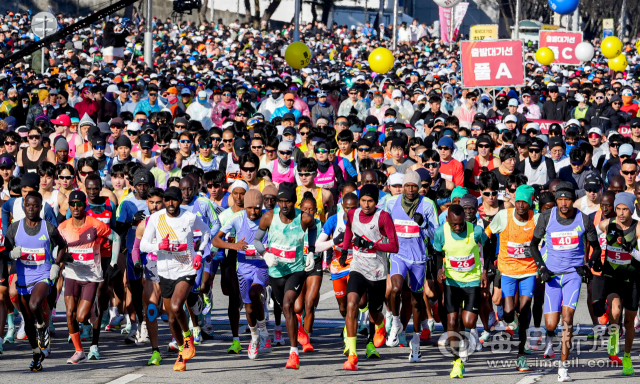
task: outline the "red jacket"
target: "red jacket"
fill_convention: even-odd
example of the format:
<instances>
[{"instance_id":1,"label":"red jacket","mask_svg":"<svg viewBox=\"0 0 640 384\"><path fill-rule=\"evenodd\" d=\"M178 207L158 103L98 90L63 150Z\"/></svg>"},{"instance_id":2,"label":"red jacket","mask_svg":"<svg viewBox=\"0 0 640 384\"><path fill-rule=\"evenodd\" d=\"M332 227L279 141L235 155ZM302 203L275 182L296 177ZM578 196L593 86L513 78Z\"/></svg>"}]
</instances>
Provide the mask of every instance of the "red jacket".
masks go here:
<instances>
[{"instance_id":1,"label":"red jacket","mask_svg":"<svg viewBox=\"0 0 640 384\"><path fill-rule=\"evenodd\" d=\"M86 98L83 94L83 100L80 102L75 104L74 107L78 112L80 119L87 113L94 121L97 121L98 113L100 109L100 105L97 101Z\"/></svg>"}]
</instances>

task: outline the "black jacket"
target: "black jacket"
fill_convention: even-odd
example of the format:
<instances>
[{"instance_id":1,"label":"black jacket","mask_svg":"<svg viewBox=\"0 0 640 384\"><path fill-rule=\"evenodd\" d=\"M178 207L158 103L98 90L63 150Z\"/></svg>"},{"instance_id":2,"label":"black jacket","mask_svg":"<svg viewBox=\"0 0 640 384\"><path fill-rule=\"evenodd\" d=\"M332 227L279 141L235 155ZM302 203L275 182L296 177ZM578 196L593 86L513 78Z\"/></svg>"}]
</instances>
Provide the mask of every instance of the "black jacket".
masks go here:
<instances>
[{"instance_id":1,"label":"black jacket","mask_svg":"<svg viewBox=\"0 0 640 384\"><path fill-rule=\"evenodd\" d=\"M437 118L441 116L446 119L448 115L439 110L434 113L432 112L430 107L426 106L423 111L417 110L414 113L414 114L410 120L410 124L414 127L416 122L422 119L425 125L428 125Z\"/></svg>"},{"instance_id":2,"label":"black jacket","mask_svg":"<svg viewBox=\"0 0 640 384\"><path fill-rule=\"evenodd\" d=\"M552 99L547 99L544 104L542 110L542 119L565 121L569 120L570 109L568 103L563 99L559 98L555 101L550 100Z\"/></svg>"},{"instance_id":3,"label":"black jacket","mask_svg":"<svg viewBox=\"0 0 640 384\"><path fill-rule=\"evenodd\" d=\"M586 119L592 127L601 127L602 131L605 132L610 129L617 130L620 124L620 120L618 114L607 102L600 104L596 103L592 104L587 112Z\"/></svg>"}]
</instances>

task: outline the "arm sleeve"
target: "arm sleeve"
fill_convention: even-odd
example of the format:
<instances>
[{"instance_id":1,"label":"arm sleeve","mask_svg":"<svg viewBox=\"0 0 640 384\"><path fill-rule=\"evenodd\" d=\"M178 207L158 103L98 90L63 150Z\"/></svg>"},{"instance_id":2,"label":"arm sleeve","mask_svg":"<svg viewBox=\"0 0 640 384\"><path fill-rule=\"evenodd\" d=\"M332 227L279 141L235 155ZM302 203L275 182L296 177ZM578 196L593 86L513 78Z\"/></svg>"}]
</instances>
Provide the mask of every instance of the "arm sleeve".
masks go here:
<instances>
[{"instance_id":1,"label":"arm sleeve","mask_svg":"<svg viewBox=\"0 0 640 384\"><path fill-rule=\"evenodd\" d=\"M308 250L313 253L316 252L315 247L316 241L318 236L317 235L318 230L317 225L314 224L308 231Z\"/></svg>"},{"instance_id":2,"label":"arm sleeve","mask_svg":"<svg viewBox=\"0 0 640 384\"><path fill-rule=\"evenodd\" d=\"M539 245L541 241L541 238L535 236L535 233L534 236L531 241L529 247L531 256L532 256L536 264L539 268L543 266L545 266L545 264L539 249Z\"/></svg>"},{"instance_id":3,"label":"arm sleeve","mask_svg":"<svg viewBox=\"0 0 640 384\"><path fill-rule=\"evenodd\" d=\"M329 238L329 235L323 232L324 233L321 233L315 245L316 245L316 252L323 252L328 250L332 248L333 246L333 240Z\"/></svg>"},{"instance_id":4,"label":"arm sleeve","mask_svg":"<svg viewBox=\"0 0 640 384\"><path fill-rule=\"evenodd\" d=\"M373 247L379 251L391 253L396 253L399 249L399 244L396 231L392 220L390 215L386 212L381 212L379 219L379 227L381 232L384 236L388 238L388 243L379 243Z\"/></svg>"},{"instance_id":5,"label":"arm sleeve","mask_svg":"<svg viewBox=\"0 0 640 384\"><path fill-rule=\"evenodd\" d=\"M208 256L210 249L211 235L209 225L205 224L203 220L196 216L194 223L193 229L201 231L203 235L201 240L199 249L197 251L201 253L205 256Z\"/></svg>"},{"instance_id":6,"label":"arm sleeve","mask_svg":"<svg viewBox=\"0 0 640 384\"><path fill-rule=\"evenodd\" d=\"M438 219L436 214L436 210L435 206L431 200L425 197L424 211L425 223L427 226L427 238L433 238L435 231L438 227Z\"/></svg>"},{"instance_id":7,"label":"arm sleeve","mask_svg":"<svg viewBox=\"0 0 640 384\"><path fill-rule=\"evenodd\" d=\"M263 255L266 251L265 246L263 243L264 239L267 234L267 231L259 227L258 228L254 238L254 242L253 244L258 254Z\"/></svg>"},{"instance_id":8,"label":"arm sleeve","mask_svg":"<svg viewBox=\"0 0 640 384\"><path fill-rule=\"evenodd\" d=\"M353 215L356 210L352 208L347 214L347 221L343 243L342 242L341 248L345 250L350 248L351 240L352 242L353 233L351 229L351 224L353 221Z\"/></svg>"},{"instance_id":9,"label":"arm sleeve","mask_svg":"<svg viewBox=\"0 0 640 384\"><path fill-rule=\"evenodd\" d=\"M157 241L154 245L153 241L155 234L157 225L157 221L156 216L152 215L147 223L143 236L140 243L140 251L148 253L157 253L159 249L159 244Z\"/></svg>"},{"instance_id":10,"label":"arm sleeve","mask_svg":"<svg viewBox=\"0 0 640 384\"><path fill-rule=\"evenodd\" d=\"M140 260L140 247L141 239L135 238L133 248L131 253L131 257L134 264Z\"/></svg>"},{"instance_id":11,"label":"arm sleeve","mask_svg":"<svg viewBox=\"0 0 640 384\"><path fill-rule=\"evenodd\" d=\"M3 235L6 237L8 233L8 230L10 226L11 214L11 208L13 205L15 201L15 199L10 199L2 205L2 221Z\"/></svg>"}]
</instances>

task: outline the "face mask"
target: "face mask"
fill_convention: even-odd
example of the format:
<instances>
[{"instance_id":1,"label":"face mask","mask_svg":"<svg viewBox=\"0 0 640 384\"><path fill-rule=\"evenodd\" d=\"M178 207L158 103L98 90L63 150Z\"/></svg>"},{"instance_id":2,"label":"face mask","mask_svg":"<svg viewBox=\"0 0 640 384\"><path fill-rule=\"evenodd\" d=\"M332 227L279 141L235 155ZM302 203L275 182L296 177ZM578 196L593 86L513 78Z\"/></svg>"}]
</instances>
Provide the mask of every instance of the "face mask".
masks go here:
<instances>
[{"instance_id":1,"label":"face mask","mask_svg":"<svg viewBox=\"0 0 640 384\"><path fill-rule=\"evenodd\" d=\"M310 108L316 105L316 101L308 101L307 103Z\"/></svg>"},{"instance_id":2,"label":"face mask","mask_svg":"<svg viewBox=\"0 0 640 384\"><path fill-rule=\"evenodd\" d=\"M568 92L568 96L570 97L574 97L576 93L577 92L573 90L569 90Z\"/></svg>"},{"instance_id":3,"label":"face mask","mask_svg":"<svg viewBox=\"0 0 640 384\"><path fill-rule=\"evenodd\" d=\"M172 94L170 94L167 96L167 100L171 103L172 103L177 100L177 96Z\"/></svg>"},{"instance_id":4,"label":"face mask","mask_svg":"<svg viewBox=\"0 0 640 384\"><path fill-rule=\"evenodd\" d=\"M384 122L387 123L391 123L395 122L395 118L391 117L385 117Z\"/></svg>"},{"instance_id":5,"label":"face mask","mask_svg":"<svg viewBox=\"0 0 640 384\"><path fill-rule=\"evenodd\" d=\"M29 104L27 103L22 103L23 107L25 108L29 106Z\"/></svg>"},{"instance_id":6,"label":"face mask","mask_svg":"<svg viewBox=\"0 0 640 384\"><path fill-rule=\"evenodd\" d=\"M8 98L13 102L15 102L17 100L17 96L12 96Z\"/></svg>"},{"instance_id":7,"label":"face mask","mask_svg":"<svg viewBox=\"0 0 640 384\"><path fill-rule=\"evenodd\" d=\"M468 157L470 158L474 157L478 155L478 152L473 150L469 151L468 149L467 154L468 152Z\"/></svg>"},{"instance_id":8,"label":"face mask","mask_svg":"<svg viewBox=\"0 0 640 384\"><path fill-rule=\"evenodd\" d=\"M272 91L271 96L273 99L278 99L280 95L280 92L273 92Z\"/></svg>"},{"instance_id":9,"label":"face mask","mask_svg":"<svg viewBox=\"0 0 640 384\"><path fill-rule=\"evenodd\" d=\"M503 109L507 107L507 101L503 99L499 99L497 100L496 101L496 105L498 108L499 109Z\"/></svg>"}]
</instances>

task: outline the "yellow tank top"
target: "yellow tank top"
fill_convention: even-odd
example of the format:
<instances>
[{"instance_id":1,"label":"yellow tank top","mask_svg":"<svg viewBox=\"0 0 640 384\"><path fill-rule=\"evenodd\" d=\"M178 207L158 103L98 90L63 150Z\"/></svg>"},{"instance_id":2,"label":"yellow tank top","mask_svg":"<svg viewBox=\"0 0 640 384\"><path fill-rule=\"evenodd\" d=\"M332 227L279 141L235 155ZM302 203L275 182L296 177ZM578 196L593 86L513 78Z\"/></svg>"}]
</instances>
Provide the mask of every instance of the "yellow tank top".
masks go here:
<instances>
[{"instance_id":1,"label":"yellow tank top","mask_svg":"<svg viewBox=\"0 0 640 384\"><path fill-rule=\"evenodd\" d=\"M317 187L316 190L316 197L317 211L315 217L319 219L323 223L326 221L322 193L322 188ZM295 207L300 208L303 195L301 190L301 186L297 186L296 188L297 202Z\"/></svg>"}]
</instances>

